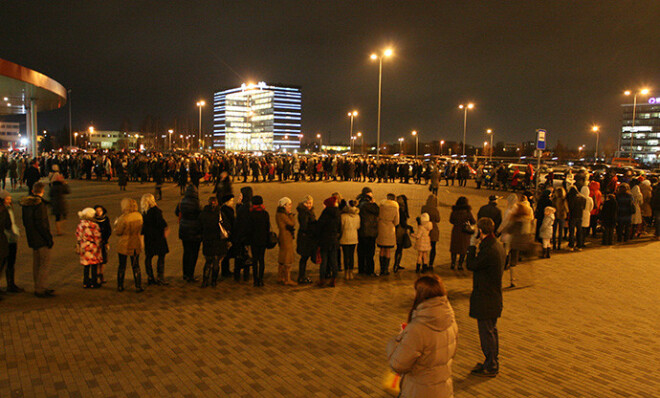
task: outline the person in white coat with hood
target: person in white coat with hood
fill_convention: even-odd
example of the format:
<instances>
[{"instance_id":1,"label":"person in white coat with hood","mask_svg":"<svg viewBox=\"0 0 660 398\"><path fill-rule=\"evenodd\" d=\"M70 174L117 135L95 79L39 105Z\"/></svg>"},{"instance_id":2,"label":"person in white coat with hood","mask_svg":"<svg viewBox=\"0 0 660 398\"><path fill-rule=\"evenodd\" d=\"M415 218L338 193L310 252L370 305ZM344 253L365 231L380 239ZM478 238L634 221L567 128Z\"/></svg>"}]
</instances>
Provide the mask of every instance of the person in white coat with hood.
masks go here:
<instances>
[{"instance_id":1,"label":"person in white coat with hood","mask_svg":"<svg viewBox=\"0 0 660 398\"><path fill-rule=\"evenodd\" d=\"M453 397L452 366L454 356L456 352L458 329L453 310L448 300L446 290L439 276L432 273L419 278L415 283L416 296L408 317L408 324L402 324L402 331L389 342L387 349L389 364L392 369L401 375L400 387L401 389L400 398L449 398Z\"/></svg>"},{"instance_id":2,"label":"person in white coat with hood","mask_svg":"<svg viewBox=\"0 0 660 398\"><path fill-rule=\"evenodd\" d=\"M347 281L353 279L353 274L355 250L358 240L358 230L360 227L360 221L359 210L356 206L357 202L353 200L347 203L343 199L340 205L341 217L341 236L339 242L343 253L344 271L344 277Z\"/></svg>"},{"instance_id":3,"label":"person in white coat with hood","mask_svg":"<svg viewBox=\"0 0 660 398\"><path fill-rule=\"evenodd\" d=\"M430 216L426 213L422 213L418 219L417 231L413 234L416 239L415 248L418 253L416 267L418 271L421 265L421 270L426 270L429 263L429 253L431 249L431 244L430 233L434 225L430 221Z\"/></svg>"},{"instance_id":4,"label":"person in white coat with hood","mask_svg":"<svg viewBox=\"0 0 660 398\"><path fill-rule=\"evenodd\" d=\"M582 231L581 238L577 245L578 248L585 248L585 238L588 234L590 225L591 213L593 209L594 204L593 200L590 196L590 191L587 185L584 185L580 190L580 195L586 198L586 203L585 207L583 211L582 222Z\"/></svg>"}]
</instances>

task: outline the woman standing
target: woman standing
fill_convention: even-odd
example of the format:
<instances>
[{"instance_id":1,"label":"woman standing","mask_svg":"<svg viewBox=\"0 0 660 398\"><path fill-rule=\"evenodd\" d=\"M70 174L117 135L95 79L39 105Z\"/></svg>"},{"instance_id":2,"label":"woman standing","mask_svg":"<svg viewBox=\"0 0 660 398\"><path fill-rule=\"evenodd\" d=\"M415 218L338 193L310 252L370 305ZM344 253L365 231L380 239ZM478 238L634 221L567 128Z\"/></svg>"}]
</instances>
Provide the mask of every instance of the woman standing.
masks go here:
<instances>
[{"instance_id":1,"label":"woman standing","mask_svg":"<svg viewBox=\"0 0 660 398\"><path fill-rule=\"evenodd\" d=\"M344 278L347 280L353 280L353 274L355 250L358 241L358 230L360 226L360 221L359 210L356 206L356 201L351 200L348 204L343 200L343 209L340 204L341 216L341 236L339 242L343 253L344 271Z\"/></svg>"},{"instance_id":2,"label":"woman standing","mask_svg":"<svg viewBox=\"0 0 660 398\"><path fill-rule=\"evenodd\" d=\"M252 207L250 211L248 219L249 221L248 242L250 246L254 264L254 287L264 287L263 279L265 268L265 253L269 238L270 229L270 217L263 204L263 198L257 195L252 198Z\"/></svg>"},{"instance_id":3,"label":"woman standing","mask_svg":"<svg viewBox=\"0 0 660 398\"><path fill-rule=\"evenodd\" d=\"M452 225L450 248L451 256L451 269L456 269L456 260L458 256L458 270L463 270L463 265L467 252L471 235L469 232L466 232L468 223L474 225L476 222L471 212L471 208L466 197L462 196L457 199L456 205L452 206L452 211L450 215L450 222Z\"/></svg>"},{"instance_id":4,"label":"woman standing","mask_svg":"<svg viewBox=\"0 0 660 398\"><path fill-rule=\"evenodd\" d=\"M330 275L329 287L334 287L337 274L337 258L339 250L339 239L341 232L341 216L338 208L337 197L331 196L323 202L325 207L317 222L317 226L321 258L319 287L323 287L326 282L326 278Z\"/></svg>"},{"instance_id":5,"label":"woman standing","mask_svg":"<svg viewBox=\"0 0 660 398\"><path fill-rule=\"evenodd\" d=\"M141 198L141 207L143 218L142 235L144 236L145 260L145 267L148 278L148 285L167 285L164 276L164 265L165 257L169 250L167 241L167 237L169 233L168 225L163 216L161 210L157 205L155 198L153 194L144 194ZM157 280L154 276L152 265L152 258L157 255L157 263L156 267L157 273Z\"/></svg>"},{"instance_id":6,"label":"woman standing","mask_svg":"<svg viewBox=\"0 0 660 398\"><path fill-rule=\"evenodd\" d=\"M141 284L141 273L139 263L139 257L142 247L141 235L143 220L141 215L138 211L138 206L135 200L128 198L124 198L121 202L121 209L122 213L115 223L115 231L119 239L117 246L117 250L119 258L119 263L117 279L117 291L124 291L124 279L127 260L130 256L131 267L132 267L136 290L138 293L144 291Z\"/></svg>"},{"instance_id":7,"label":"woman standing","mask_svg":"<svg viewBox=\"0 0 660 398\"><path fill-rule=\"evenodd\" d=\"M56 235L62 235L62 225L67 215L67 209L65 195L70 193L68 186L64 180L64 177L57 172L53 177L50 187L50 197L53 215L55 216L56 224Z\"/></svg>"},{"instance_id":8,"label":"woman standing","mask_svg":"<svg viewBox=\"0 0 660 398\"><path fill-rule=\"evenodd\" d=\"M98 283L102 284L106 282L104 278L104 266L108 261L109 239L112 232L112 228L109 220L107 216L107 211L102 205L96 205L94 208L95 212L95 216L94 220L99 226L101 233L101 244L102 262L98 266Z\"/></svg>"},{"instance_id":9,"label":"woman standing","mask_svg":"<svg viewBox=\"0 0 660 398\"><path fill-rule=\"evenodd\" d=\"M380 275L383 276L389 275L388 267L391 256L391 250L396 246L396 227L399 223L399 206L395 199L395 194L389 193L386 199L380 203L380 209L378 219L378 235L376 241L377 246L380 248Z\"/></svg>"},{"instance_id":10,"label":"woman standing","mask_svg":"<svg viewBox=\"0 0 660 398\"><path fill-rule=\"evenodd\" d=\"M635 210L632 216L631 221L632 226L631 229L631 238L640 236L642 231L642 224L643 220L642 217L641 208L643 204L643 196L639 186L639 182L636 178L630 181L631 190L631 194L633 199L633 205Z\"/></svg>"},{"instance_id":11,"label":"woman standing","mask_svg":"<svg viewBox=\"0 0 660 398\"><path fill-rule=\"evenodd\" d=\"M291 270L294 252L293 243L295 231L295 215L291 212L292 208L292 201L289 197L284 197L279 200L276 215L276 223L279 231L278 238L279 249L278 262L278 282L282 283L289 286L294 286L298 285L291 279Z\"/></svg>"},{"instance_id":12,"label":"woman standing","mask_svg":"<svg viewBox=\"0 0 660 398\"><path fill-rule=\"evenodd\" d=\"M420 264L423 272L427 271L427 265L429 258L429 252L431 249L430 233L432 229L432 224L429 216L427 213L423 213L418 219L418 229L414 236L416 238L415 247L418 253L416 265L416 272L420 272Z\"/></svg>"},{"instance_id":13,"label":"woman standing","mask_svg":"<svg viewBox=\"0 0 660 398\"><path fill-rule=\"evenodd\" d=\"M396 199L399 206L399 223L396 227L395 231L396 235L396 246L394 263L393 268L393 272L395 273L404 268L400 265L402 258L402 254L404 247L404 240L410 245L410 237L408 233L413 231L412 227L408 225L409 213L407 199L406 195L398 195Z\"/></svg>"},{"instance_id":14,"label":"woman standing","mask_svg":"<svg viewBox=\"0 0 660 398\"><path fill-rule=\"evenodd\" d=\"M420 397L448 398L453 396L453 385L451 375L452 362L456 351L458 330L453 310L447 298L447 293L441 279L436 275L427 275L419 278L415 283L416 296L408 316L408 323L402 325L401 333L389 342L387 350L390 367L402 376L400 384L401 390L399 397L404 398Z\"/></svg>"},{"instance_id":15,"label":"woman standing","mask_svg":"<svg viewBox=\"0 0 660 398\"><path fill-rule=\"evenodd\" d=\"M635 212L632 195L629 193L630 189L629 185L626 183L621 183L617 189L616 199L617 205L617 217L616 224L617 240L619 242L626 242L630 239L631 231L631 223L632 217Z\"/></svg>"},{"instance_id":16,"label":"woman standing","mask_svg":"<svg viewBox=\"0 0 660 398\"><path fill-rule=\"evenodd\" d=\"M80 262L84 267L84 273L83 288L98 288L102 286L98 281L98 265L102 264L103 258L101 250L102 240L101 232L99 226L94 220L96 213L94 209L90 208L86 208L78 213L80 220L76 230L76 235L77 243L76 250L80 257ZM91 278L90 275L90 268L91 270Z\"/></svg>"},{"instance_id":17,"label":"woman standing","mask_svg":"<svg viewBox=\"0 0 660 398\"><path fill-rule=\"evenodd\" d=\"M314 212L312 196L306 195L301 203L297 206L298 216L299 232L297 238L297 253L301 256L299 261L298 284L308 284L312 282L306 275L306 267L308 259L312 259L313 264L315 262L318 245L315 236L315 231L316 217Z\"/></svg>"},{"instance_id":18,"label":"woman standing","mask_svg":"<svg viewBox=\"0 0 660 398\"><path fill-rule=\"evenodd\" d=\"M216 196L210 196L208 205L204 207L199 217L200 221L203 246L202 252L205 258L205 262L203 274L202 288L206 287L210 284L213 288L216 286L220 269L220 263L227 254L229 249L229 236L226 224L219 206L218 200Z\"/></svg>"},{"instance_id":19,"label":"woman standing","mask_svg":"<svg viewBox=\"0 0 660 398\"><path fill-rule=\"evenodd\" d=\"M439 240L439 231L438 224L440 221L440 216L438 208L438 197L434 194L428 195L428 197L425 205L421 208L421 213L427 213L429 217L432 227L430 234L430 242L431 246L428 265L431 271L433 270L434 261L436 256L436 245Z\"/></svg>"},{"instance_id":20,"label":"woman standing","mask_svg":"<svg viewBox=\"0 0 660 398\"><path fill-rule=\"evenodd\" d=\"M183 257L182 261L183 271L183 279L192 283L199 280L195 277L195 269L198 258L202 238L199 217L201 211L197 188L191 184L186 188L184 197L175 209L176 216L179 217L179 238L183 244Z\"/></svg>"},{"instance_id":21,"label":"woman standing","mask_svg":"<svg viewBox=\"0 0 660 398\"><path fill-rule=\"evenodd\" d=\"M17 254L17 244L20 233L13 210L12 202L12 198L9 192L2 190L0 192L0 212L4 212L6 210L8 219L10 220L11 228L3 230L5 235L6 235L8 248L7 256L0 263L0 278L4 269L5 271L7 285L6 292L11 293L19 293L24 292L24 289L19 287L15 284L15 266Z\"/></svg>"}]
</instances>

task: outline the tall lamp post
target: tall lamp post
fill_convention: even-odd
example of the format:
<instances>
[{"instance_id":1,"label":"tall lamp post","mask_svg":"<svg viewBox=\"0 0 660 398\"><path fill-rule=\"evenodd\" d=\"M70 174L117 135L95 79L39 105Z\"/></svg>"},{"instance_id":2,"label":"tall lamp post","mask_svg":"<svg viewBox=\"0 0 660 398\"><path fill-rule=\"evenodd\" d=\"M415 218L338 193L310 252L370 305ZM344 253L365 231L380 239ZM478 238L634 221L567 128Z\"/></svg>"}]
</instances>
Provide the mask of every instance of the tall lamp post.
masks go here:
<instances>
[{"instance_id":1,"label":"tall lamp post","mask_svg":"<svg viewBox=\"0 0 660 398\"><path fill-rule=\"evenodd\" d=\"M593 127L592 125L592 132L596 133L596 138L595 157L595 163L598 159L599 155L599 137L600 133L599 130L599 126L594 125Z\"/></svg>"},{"instance_id":2,"label":"tall lamp post","mask_svg":"<svg viewBox=\"0 0 660 398\"><path fill-rule=\"evenodd\" d=\"M446 141L442 140L440 142L440 155L444 154L443 153L443 147L445 142Z\"/></svg>"},{"instance_id":3,"label":"tall lamp post","mask_svg":"<svg viewBox=\"0 0 660 398\"><path fill-rule=\"evenodd\" d=\"M357 137L360 138L360 153L362 156L363 152L364 146L363 136L362 132L357 132Z\"/></svg>"},{"instance_id":4,"label":"tall lamp post","mask_svg":"<svg viewBox=\"0 0 660 398\"><path fill-rule=\"evenodd\" d=\"M492 129L487 129L486 132L490 137L489 157L489 162L492 162L493 144L493 136L494 134Z\"/></svg>"},{"instance_id":5,"label":"tall lamp post","mask_svg":"<svg viewBox=\"0 0 660 398\"><path fill-rule=\"evenodd\" d=\"M403 154L403 144L404 138L402 137L401 136L398 140L400 144L400 154Z\"/></svg>"},{"instance_id":6,"label":"tall lamp post","mask_svg":"<svg viewBox=\"0 0 660 398\"><path fill-rule=\"evenodd\" d=\"M205 100L201 100L196 103L196 104L199 109L199 146L200 150L203 150L204 146L204 141L202 137L202 109L205 105Z\"/></svg>"},{"instance_id":7,"label":"tall lamp post","mask_svg":"<svg viewBox=\"0 0 660 398\"><path fill-rule=\"evenodd\" d=\"M378 110L377 133L377 143L376 147L377 151L377 160L379 160L380 148L380 136L381 114L381 105L382 83L382 72L383 58L392 56L393 50L388 47L380 56L375 53L371 54L370 58L373 60L379 60L379 74L378 97Z\"/></svg>"},{"instance_id":8,"label":"tall lamp post","mask_svg":"<svg viewBox=\"0 0 660 398\"><path fill-rule=\"evenodd\" d=\"M72 139L73 136L72 131L72 127L71 108L71 89L68 89L67 92L68 94L67 99L68 103L69 119L69 146L73 146Z\"/></svg>"},{"instance_id":9,"label":"tall lamp post","mask_svg":"<svg viewBox=\"0 0 660 398\"><path fill-rule=\"evenodd\" d=\"M74 140L73 144L77 146L77 142L78 132L76 132L72 135L74 136Z\"/></svg>"},{"instance_id":10,"label":"tall lamp post","mask_svg":"<svg viewBox=\"0 0 660 398\"><path fill-rule=\"evenodd\" d=\"M463 159L465 156L466 136L467 117L467 113L468 109L473 109L475 104L471 103L466 104L468 105L462 105L464 104L459 105L459 109L464 110L464 124L463 139L463 143L462 147L463 147L462 155Z\"/></svg>"},{"instance_id":11,"label":"tall lamp post","mask_svg":"<svg viewBox=\"0 0 660 398\"><path fill-rule=\"evenodd\" d=\"M634 95L633 108L632 125L631 134L631 142L630 146L631 152L630 150L631 154L630 158L634 160L634 139L636 112L636 98L638 94L645 95L649 93L649 89L644 88L639 91L633 94L630 90L625 90L624 95L628 96L632 94Z\"/></svg>"},{"instance_id":12,"label":"tall lamp post","mask_svg":"<svg viewBox=\"0 0 660 398\"><path fill-rule=\"evenodd\" d=\"M322 137L320 133L319 132L316 136L319 141L319 151L322 151Z\"/></svg>"},{"instance_id":13,"label":"tall lamp post","mask_svg":"<svg viewBox=\"0 0 660 398\"><path fill-rule=\"evenodd\" d=\"M168 130L169 143L168 147L171 152L172 149L172 135L174 131L171 129Z\"/></svg>"},{"instance_id":14,"label":"tall lamp post","mask_svg":"<svg viewBox=\"0 0 660 398\"><path fill-rule=\"evenodd\" d=\"M411 134L415 137L416 141L416 145L415 156L416 160L418 157L419 137L417 131L415 130L413 130Z\"/></svg>"},{"instance_id":15,"label":"tall lamp post","mask_svg":"<svg viewBox=\"0 0 660 398\"><path fill-rule=\"evenodd\" d=\"M350 118L350 130L349 139L352 140L353 140L353 134L354 118L357 117L358 113L357 109L353 111L348 113L348 115Z\"/></svg>"}]
</instances>

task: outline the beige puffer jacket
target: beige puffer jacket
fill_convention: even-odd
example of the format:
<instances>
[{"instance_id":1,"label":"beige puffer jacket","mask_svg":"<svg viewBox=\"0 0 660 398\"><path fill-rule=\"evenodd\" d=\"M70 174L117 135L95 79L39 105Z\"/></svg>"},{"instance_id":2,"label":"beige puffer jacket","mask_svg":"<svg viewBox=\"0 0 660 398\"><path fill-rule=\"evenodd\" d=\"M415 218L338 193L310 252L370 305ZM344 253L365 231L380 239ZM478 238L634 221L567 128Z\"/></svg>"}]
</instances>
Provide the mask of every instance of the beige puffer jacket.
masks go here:
<instances>
[{"instance_id":1,"label":"beige puffer jacket","mask_svg":"<svg viewBox=\"0 0 660 398\"><path fill-rule=\"evenodd\" d=\"M453 310L446 296L431 298L419 304L413 315L412 320L403 331L389 342L387 351L390 367L402 376L400 398L423 397L446 398L453 397L452 368L453 357L456 351L458 327L455 320Z\"/></svg>"},{"instance_id":2,"label":"beige puffer jacket","mask_svg":"<svg viewBox=\"0 0 660 398\"><path fill-rule=\"evenodd\" d=\"M380 209L378 219L378 233L376 241L376 244L380 246L396 246L396 237L395 228L399 223L399 204L395 201L385 199L380 204Z\"/></svg>"}]
</instances>

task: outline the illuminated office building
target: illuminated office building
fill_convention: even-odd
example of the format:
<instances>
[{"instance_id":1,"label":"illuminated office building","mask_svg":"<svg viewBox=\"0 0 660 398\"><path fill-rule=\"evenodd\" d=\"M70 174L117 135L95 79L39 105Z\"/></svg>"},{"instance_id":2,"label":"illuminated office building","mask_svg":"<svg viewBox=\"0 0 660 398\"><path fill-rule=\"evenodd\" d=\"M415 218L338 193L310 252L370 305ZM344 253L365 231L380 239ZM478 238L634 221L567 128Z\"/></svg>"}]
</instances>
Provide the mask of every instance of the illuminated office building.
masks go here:
<instances>
[{"instance_id":1,"label":"illuminated office building","mask_svg":"<svg viewBox=\"0 0 660 398\"><path fill-rule=\"evenodd\" d=\"M214 93L214 108L213 147L230 151L273 151L296 152L300 149L301 133L301 92L299 87L267 85L264 81L257 84L243 84L239 87Z\"/></svg>"},{"instance_id":2,"label":"illuminated office building","mask_svg":"<svg viewBox=\"0 0 660 398\"><path fill-rule=\"evenodd\" d=\"M635 159L640 160L645 163L658 163L660 152L660 97L651 97L645 102L637 102L635 110L635 122L633 128L633 104L623 104L623 116L620 140L620 152L622 156L631 156L631 135L634 134L632 142L632 153Z\"/></svg>"}]
</instances>

